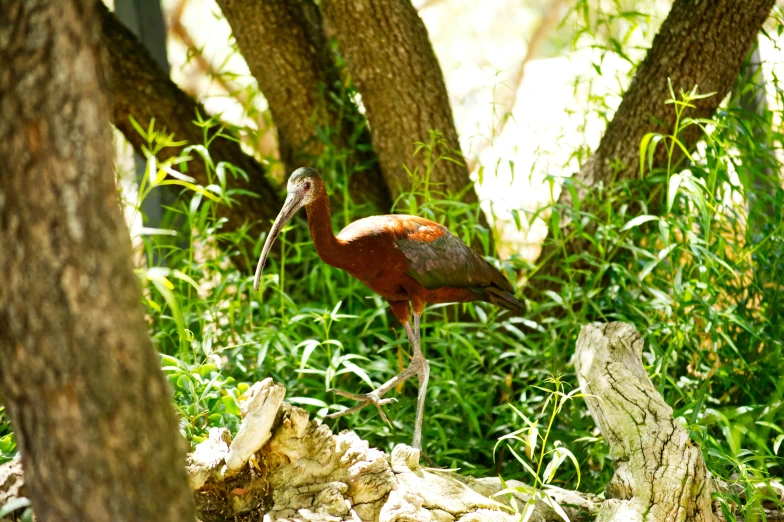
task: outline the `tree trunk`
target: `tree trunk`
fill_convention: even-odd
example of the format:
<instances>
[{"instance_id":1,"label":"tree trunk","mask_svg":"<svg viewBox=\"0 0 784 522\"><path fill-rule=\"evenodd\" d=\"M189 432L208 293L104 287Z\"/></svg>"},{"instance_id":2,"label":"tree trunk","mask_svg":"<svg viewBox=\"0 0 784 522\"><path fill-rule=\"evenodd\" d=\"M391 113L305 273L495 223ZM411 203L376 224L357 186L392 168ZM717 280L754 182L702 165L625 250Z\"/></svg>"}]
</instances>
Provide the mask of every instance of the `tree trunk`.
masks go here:
<instances>
[{"instance_id":1,"label":"tree trunk","mask_svg":"<svg viewBox=\"0 0 784 522\"><path fill-rule=\"evenodd\" d=\"M433 159L445 154L458 162L440 160L433 165L429 177L429 189L455 194L464 192L463 201L476 202L477 197L464 162L441 69L429 40L426 27L409 0L323 0L322 5L327 22L334 33L362 99L370 125L373 144L378 155L384 176L394 197L412 188L412 180L405 167L424 179L428 163L427 150L414 155L418 142L429 143L431 130L440 133L440 143L433 152Z\"/></svg>"},{"instance_id":2,"label":"tree trunk","mask_svg":"<svg viewBox=\"0 0 784 522\"><path fill-rule=\"evenodd\" d=\"M198 111L205 119L209 116L205 110L171 81L169 77L156 63L141 43L99 0L97 5L103 27L104 43L108 51L107 67L113 98L113 122L139 153L147 144L130 123L130 115L145 129L153 117L158 129L165 127L168 133L175 133L176 140L187 140L188 144L203 144L203 129L193 124ZM235 195L236 203L230 207L221 206L218 214L228 219L223 228L228 231L235 231L247 222L260 225L253 231L260 234L276 216L282 203L275 189L266 177L263 167L254 159L243 152L238 143L227 139L219 138L212 142L209 150L214 165L224 160L247 172L248 181L228 175L228 188L251 191L259 196ZM204 186L216 181L209 179L200 157L196 157L188 163L188 174ZM163 159L179 155L183 147L171 147L163 150L158 156Z\"/></svg>"},{"instance_id":3,"label":"tree trunk","mask_svg":"<svg viewBox=\"0 0 784 522\"><path fill-rule=\"evenodd\" d=\"M341 169L340 165L319 165L317 161L327 148L326 142L340 151L332 151L339 156L346 154L345 162L350 181L351 194L357 200L367 200L385 212L391 208L390 195L370 146L370 138L365 121L344 89L327 39L323 31L320 12L313 0L217 0L229 23L240 49L269 104L278 132L281 156L288 173L302 166Z\"/></svg>"},{"instance_id":4,"label":"tree trunk","mask_svg":"<svg viewBox=\"0 0 784 522\"><path fill-rule=\"evenodd\" d=\"M40 521L193 521L194 513L183 467L184 447L166 383L144 323L139 284L132 267L130 241L118 205L113 175L109 101L98 56L103 42L94 0L8 0L0 4L0 111L0 156L4 158L4 171L0 179L0 257L3 283L0 287L0 389L16 433L32 505Z\"/></svg>"},{"instance_id":5,"label":"tree trunk","mask_svg":"<svg viewBox=\"0 0 784 522\"><path fill-rule=\"evenodd\" d=\"M671 133L675 124L675 112L670 104L665 103L671 96L667 86L669 77L675 94L698 87L700 93L717 93L712 96L696 101L694 108L686 111L686 116L694 118L710 118L732 87L740 68L775 0L676 0L654 41L646 57L640 65L597 149L575 176L577 196L582 200L592 188L601 183L605 185L639 175L640 140L649 132ZM579 237L562 245L546 244L539 258L548 261L529 283L529 288L538 291L560 289L560 283L553 280L563 276L562 264L558 260L590 249L590 244ZM701 138L698 126L691 126L679 136L682 143L690 148ZM569 190L563 190L558 200L558 205L571 206L572 200ZM654 159L655 167L661 165L666 156L661 146Z\"/></svg>"}]
</instances>

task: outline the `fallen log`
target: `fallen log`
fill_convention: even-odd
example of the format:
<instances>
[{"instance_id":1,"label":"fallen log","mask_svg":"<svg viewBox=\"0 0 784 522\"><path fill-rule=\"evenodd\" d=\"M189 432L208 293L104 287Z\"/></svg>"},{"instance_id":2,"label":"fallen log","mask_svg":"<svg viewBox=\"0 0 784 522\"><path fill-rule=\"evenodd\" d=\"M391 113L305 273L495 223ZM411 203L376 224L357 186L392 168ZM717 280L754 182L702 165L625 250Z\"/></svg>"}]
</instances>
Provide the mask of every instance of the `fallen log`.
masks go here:
<instances>
[{"instance_id":1,"label":"fallen log","mask_svg":"<svg viewBox=\"0 0 784 522\"><path fill-rule=\"evenodd\" d=\"M522 484L493 477L477 479L451 471L421 466L419 450L400 444L388 456L347 430L336 434L318 420L310 420L307 411L284 402L285 388L268 378L252 386L242 406L243 421L235 438L224 428L212 428L207 439L188 456L187 469L201 522L248 521L356 521L400 522L405 521L513 522L521 520L518 511L531 497L522 493L504 493ZM700 449L692 444L685 429L673 418L672 410L654 388L641 363L642 339L632 326L622 323L584 326L577 342L575 367L591 413L608 444L616 473L606 487L604 497L548 487L547 494L563 508L570 521L723 521L711 493L727 487L709 476ZM18 460L0 467L0 506L24 492ZM547 504L538 499L529 522L555 522L563 519ZM767 509L757 520L784 521L780 513ZM784 488L775 483L766 486L784 500Z\"/></svg>"}]
</instances>

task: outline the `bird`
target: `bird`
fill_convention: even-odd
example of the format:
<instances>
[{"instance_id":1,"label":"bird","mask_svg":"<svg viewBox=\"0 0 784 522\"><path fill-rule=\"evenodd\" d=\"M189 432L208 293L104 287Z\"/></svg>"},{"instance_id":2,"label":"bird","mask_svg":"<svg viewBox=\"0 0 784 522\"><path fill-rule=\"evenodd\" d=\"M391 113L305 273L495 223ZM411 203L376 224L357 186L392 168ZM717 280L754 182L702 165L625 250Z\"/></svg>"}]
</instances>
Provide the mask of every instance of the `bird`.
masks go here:
<instances>
[{"instance_id":1,"label":"bird","mask_svg":"<svg viewBox=\"0 0 784 522\"><path fill-rule=\"evenodd\" d=\"M324 263L345 271L385 299L405 330L413 352L409 366L399 374L369 393L356 394L334 389L327 391L357 401L356 406L325 416L334 418L353 413L371 404L377 408L383 421L391 425L382 407L397 400L384 396L398 384L416 375L419 385L412 447L421 450L425 399L429 377L429 364L423 354L420 337L420 322L426 304L484 301L508 310L521 311L524 305L515 297L514 287L504 275L445 227L431 220L415 216L398 214L370 216L350 223L336 237L332 228L329 200L324 181L315 169L303 167L292 172L287 184L287 197L265 240L255 272L254 290L258 291L263 269L272 246L286 223L304 206L310 233L317 254Z\"/></svg>"}]
</instances>

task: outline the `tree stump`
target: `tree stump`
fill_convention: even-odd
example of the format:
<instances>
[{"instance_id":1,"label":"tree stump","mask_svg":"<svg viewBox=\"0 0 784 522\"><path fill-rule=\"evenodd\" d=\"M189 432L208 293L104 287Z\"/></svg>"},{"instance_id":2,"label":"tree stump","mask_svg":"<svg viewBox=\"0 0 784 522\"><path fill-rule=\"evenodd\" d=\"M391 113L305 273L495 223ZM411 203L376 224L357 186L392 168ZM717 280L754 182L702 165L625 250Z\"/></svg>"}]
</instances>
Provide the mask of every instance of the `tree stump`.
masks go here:
<instances>
[{"instance_id":1,"label":"tree stump","mask_svg":"<svg viewBox=\"0 0 784 522\"><path fill-rule=\"evenodd\" d=\"M615 467L615 474L605 488L606 500L599 511L597 521L605 522L616 521L683 521L706 522L715 520L711 504L712 487L700 448L691 444L687 432L673 417L672 409L655 389L642 364L641 358L643 343L641 336L631 325L624 323L611 323L597 326L589 325L582 328L577 342L575 365L580 386L584 386L588 408L608 444Z\"/></svg>"}]
</instances>

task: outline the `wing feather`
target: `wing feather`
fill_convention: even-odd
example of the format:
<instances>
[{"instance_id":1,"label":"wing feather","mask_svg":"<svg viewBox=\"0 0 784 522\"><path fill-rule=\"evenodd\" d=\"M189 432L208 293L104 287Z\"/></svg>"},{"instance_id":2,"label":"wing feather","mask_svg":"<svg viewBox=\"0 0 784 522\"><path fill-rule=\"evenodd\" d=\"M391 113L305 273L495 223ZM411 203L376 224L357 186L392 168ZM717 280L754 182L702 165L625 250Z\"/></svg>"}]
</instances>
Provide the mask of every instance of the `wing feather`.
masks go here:
<instances>
[{"instance_id":1,"label":"wing feather","mask_svg":"<svg viewBox=\"0 0 784 522\"><path fill-rule=\"evenodd\" d=\"M404 222L406 233L394 241L409 262L408 275L426 288L433 289L444 287L479 289L494 286L514 294L514 289L507 279L494 267L445 227L429 220L407 216Z\"/></svg>"}]
</instances>

